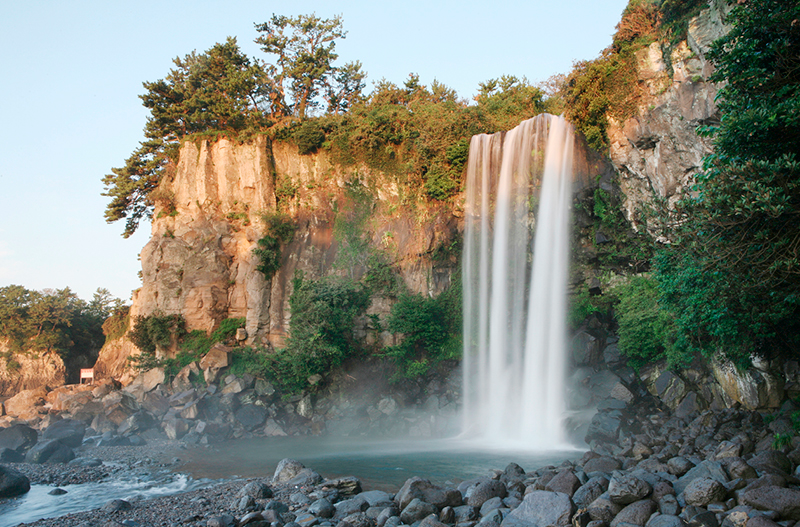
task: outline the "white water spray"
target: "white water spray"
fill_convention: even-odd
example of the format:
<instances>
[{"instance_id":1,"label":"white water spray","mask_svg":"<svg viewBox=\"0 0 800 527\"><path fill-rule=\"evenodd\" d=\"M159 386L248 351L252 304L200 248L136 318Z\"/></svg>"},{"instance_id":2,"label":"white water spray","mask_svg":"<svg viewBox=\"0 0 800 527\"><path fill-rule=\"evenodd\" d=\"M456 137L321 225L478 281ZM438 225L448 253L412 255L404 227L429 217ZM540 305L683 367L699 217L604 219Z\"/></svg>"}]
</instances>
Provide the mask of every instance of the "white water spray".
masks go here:
<instances>
[{"instance_id":1,"label":"white water spray","mask_svg":"<svg viewBox=\"0 0 800 527\"><path fill-rule=\"evenodd\" d=\"M526 121L507 133L474 136L470 144L466 204L465 248L463 268L464 298L464 430L466 435L484 440L493 445L542 449L556 448L564 445L563 423L565 410L566 298L569 235L568 224L571 190L574 138L571 126L563 118L545 114Z\"/></svg>"}]
</instances>

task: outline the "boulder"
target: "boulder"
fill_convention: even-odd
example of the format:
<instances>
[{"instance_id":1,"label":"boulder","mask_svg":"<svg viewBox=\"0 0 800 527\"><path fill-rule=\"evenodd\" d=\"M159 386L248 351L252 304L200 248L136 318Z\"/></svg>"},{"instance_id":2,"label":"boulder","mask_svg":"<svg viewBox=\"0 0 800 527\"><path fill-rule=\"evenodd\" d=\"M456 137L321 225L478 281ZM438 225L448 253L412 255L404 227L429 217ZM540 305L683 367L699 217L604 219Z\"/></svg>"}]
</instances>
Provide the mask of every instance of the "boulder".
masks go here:
<instances>
[{"instance_id":1,"label":"boulder","mask_svg":"<svg viewBox=\"0 0 800 527\"><path fill-rule=\"evenodd\" d=\"M14 450L7 448L0 448L0 463L19 463L24 462L24 455Z\"/></svg>"},{"instance_id":2,"label":"boulder","mask_svg":"<svg viewBox=\"0 0 800 527\"><path fill-rule=\"evenodd\" d=\"M624 507L610 523L611 527L634 525L642 527L646 524L650 517L657 509L656 503L651 500L647 499L631 503Z\"/></svg>"},{"instance_id":3,"label":"boulder","mask_svg":"<svg viewBox=\"0 0 800 527\"><path fill-rule=\"evenodd\" d=\"M692 481L699 478L710 478L724 484L728 482L728 477L723 467L720 462L706 460L691 469L679 479L672 484L677 494L681 494Z\"/></svg>"},{"instance_id":4,"label":"boulder","mask_svg":"<svg viewBox=\"0 0 800 527\"><path fill-rule=\"evenodd\" d=\"M176 440L182 438L188 432L189 426L183 419L177 418L172 418L162 422L162 428L169 439Z\"/></svg>"},{"instance_id":5,"label":"boulder","mask_svg":"<svg viewBox=\"0 0 800 527\"><path fill-rule=\"evenodd\" d=\"M287 482L299 474L305 467L302 463L293 459L286 458L281 460L276 467L272 480L273 484L278 484Z\"/></svg>"},{"instance_id":6,"label":"boulder","mask_svg":"<svg viewBox=\"0 0 800 527\"><path fill-rule=\"evenodd\" d=\"M188 365L183 367L176 375L172 382L172 388L175 393L183 392L189 390L193 387L192 379L195 377L199 377L200 373L200 369L198 366L197 362L193 362Z\"/></svg>"},{"instance_id":7,"label":"boulder","mask_svg":"<svg viewBox=\"0 0 800 527\"><path fill-rule=\"evenodd\" d=\"M657 377L653 386L655 391L655 395L670 408L675 410L687 392L686 383L672 371L667 370L663 372Z\"/></svg>"},{"instance_id":8,"label":"boulder","mask_svg":"<svg viewBox=\"0 0 800 527\"><path fill-rule=\"evenodd\" d=\"M572 497L577 489L581 486L580 481L575 475L572 470L564 470L555 475L545 486L545 490L564 493Z\"/></svg>"},{"instance_id":9,"label":"boulder","mask_svg":"<svg viewBox=\"0 0 800 527\"><path fill-rule=\"evenodd\" d=\"M207 383L211 383L215 381L221 369L227 367L230 363L229 356L232 349L220 343L216 343L200 361L199 366L203 370L205 379Z\"/></svg>"},{"instance_id":10,"label":"boulder","mask_svg":"<svg viewBox=\"0 0 800 527\"><path fill-rule=\"evenodd\" d=\"M612 443L617 441L622 423L622 413L618 410L597 412L593 417L584 440L589 443L594 440L604 443Z\"/></svg>"},{"instance_id":11,"label":"boulder","mask_svg":"<svg viewBox=\"0 0 800 527\"><path fill-rule=\"evenodd\" d=\"M438 508L442 508L446 506L456 507L462 505L462 497L460 492L456 489L440 487L435 485L428 480L418 477L412 477L407 480L395 496L395 500L402 511L414 498L418 498L422 501L432 504Z\"/></svg>"},{"instance_id":12,"label":"boulder","mask_svg":"<svg viewBox=\"0 0 800 527\"><path fill-rule=\"evenodd\" d=\"M29 450L26 455L26 462L34 464L51 463L67 463L76 457L71 448L60 441L56 440L51 440L39 443Z\"/></svg>"},{"instance_id":13,"label":"boulder","mask_svg":"<svg viewBox=\"0 0 800 527\"><path fill-rule=\"evenodd\" d=\"M497 497L501 499L507 496L506 486L501 482L496 480L488 480L480 483L473 489L466 501L467 506L480 507L489 499Z\"/></svg>"},{"instance_id":14,"label":"boulder","mask_svg":"<svg viewBox=\"0 0 800 527\"><path fill-rule=\"evenodd\" d=\"M741 404L745 409L752 410L763 408L777 408L783 399L784 383L783 377L753 368L741 371L730 361L716 359L712 361L713 375L728 398Z\"/></svg>"},{"instance_id":15,"label":"boulder","mask_svg":"<svg viewBox=\"0 0 800 527\"><path fill-rule=\"evenodd\" d=\"M25 420L31 420L39 415L39 409L42 408L46 401L47 391L44 387L30 390L23 390L18 393L4 402L5 414Z\"/></svg>"},{"instance_id":16,"label":"boulder","mask_svg":"<svg viewBox=\"0 0 800 527\"><path fill-rule=\"evenodd\" d=\"M238 497L249 496L255 499L267 499L273 497L273 492L271 488L263 482L253 481L244 485L236 495Z\"/></svg>"},{"instance_id":17,"label":"boulder","mask_svg":"<svg viewBox=\"0 0 800 527\"><path fill-rule=\"evenodd\" d=\"M765 450L750 458L747 463L761 474L775 474L785 476L792 473L792 463L784 453L776 450Z\"/></svg>"},{"instance_id":18,"label":"boulder","mask_svg":"<svg viewBox=\"0 0 800 527\"><path fill-rule=\"evenodd\" d=\"M723 484L711 478L697 478L687 485L683 493L684 499L688 505L692 505L700 507L704 507L711 503L724 501L727 491Z\"/></svg>"},{"instance_id":19,"label":"boulder","mask_svg":"<svg viewBox=\"0 0 800 527\"><path fill-rule=\"evenodd\" d=\"M745 490L740 497L742 504L747 505L759 510L771 510L777 512L783 520L800 520L800 490L795 489L783 488L775 486L764 486L749 490Z\"/></svg>"},{"instance_id":20,"label":"boulder","mask_svg":"<svg viewBox=\"0 0 800 527\"><path fill-rule=\"evenodd\" d=\"M619 505L626 505L642 499L648 496L652 490L650 484L635 476L627 474L616 473L609 482L608 493L610 501Z\"/></svg>"},{"instance_id":21,"label":"boulder","mask_svg":"<svg viewBox=\"0 0 800 527\"><path fill-rule=\"evenodd\" d=\"M364 512L369 508L369 504L365 499L356 497L356 498L341 500L334 505L335 513L335 518L342 519L353 514ZM419 520L428 514L426 514L416 519Z\"/></svg>"},{"instance_id":22,"label":"boulder","mask_svg":"<svg viewBox=\"0 0 800 527\"><path fill-rule=\"evenodd\" d=\"M600 359L600 343L597 338L585 331L579 331L570 342L570 346L575 364L579 366L594 364Z\"/></svg>"},{"instance_id":23,"label":"boulder","mask_svg":"<svg viewBox=\"0 0 800 527\"><path fill-rule=\"evenodd\" d=\"M153 427L156 423L152 416L148 412L140 410L129 417L117 428L117 433L121 435L129 435L145 431Z\"/></svg>"},{"instance_id":24,"label":"boulder","mask_svg":"<svg viewBox=\"0 0 800 527\"><path fill-rule=\"evenodd\" d=\"M607 489L609 481L603 477L594 477L590 479L576 491L572 497L573 501L578 508L581 509L585 508L604 493Z\"/></svg>"},{"instance_id":25,"label":"boulder","mask_svg":"<svg viewBox=\"0 0 800 527\"><path fill-rule=\"evenodd\" d=\"M37 443L38 439L38 434L36 430L24 424L15 424L7 428L0 428L0 448L7 448L20 453L23 453Z\"/></svg>"},{"instance_id":26,"label":"boulder","mask_svg":"<svg viewBox=\"0 0 800 527\"><path fill-rule=\"evenodd\" d=\"M308 512L319 518L325 518L325 519L333 517L335 512L335 508L328 499L324 498L320 498L310 504L308 508Z\"/></svg>"},{"instance_id":27,"label":"boulder","mask_svg":"<svg viewBox=\"0 0 800 527\"><path fill-rule=\"evenodd\" d=\"M102 399L106 418L117 426L121 424L129 417L140 409L139 405L133 395L123 391L116 391L110 393Z\"/></svg>"},{"instance_id":28,"label":"boulder","mask_svg":"<svg viewBox=\"0 0 800 527\"><path fill-rule=\"evenodd\" d=\"M569 526L571 517L575 509L573 504L568 495L562 493L543 491L533 491L525 496L521 504L504 518L502 522L502 527L531 527L550 526L565 527Z\"/></svg>"},{"instance_id":29,"label":"boulder","mask_svg":"<svg viewBox=\"0 0 800 527\"><path fill-rule=\"evenodd\" d=\"M21 473L9 467L0 465L0 498L15 497L27 493L30 489L30 482L28 478Z\"/></svg>"},{"instance_id":30,"label":"boulder","mask_svg":"<svg viewBox=\"0 0 800 527\"><path fill-rule=\"evenodd\" d=\"M237 421L247 430L252 430L264 424L267 417L267 412L264 407L253 404L245 404L238 409L234 414Z\"/></svg>"},{"instance_id":31,"label":"boulder","mask_svg":"<svg viewBox=\"0 0 800 527\"><path fill-rule=\"evenodd\" d=\"M42 441L53 440L58 440L72 448L78 448L82 443L85 433L86 426L83 422L71 419L62 419L47 427L42 434Z\"/></svg>"},{"instance_id":32,"label":"boulder","mask_svg":"<svg viewBox=\"0 0 800 527\"><path fill-rule=\"evenodd\" d=\"M685 523L678 515L663 514L663 513L651 517L644 527L686 527Z\"/></svg>"},{"instance_id":33,"label":"boulder","mask_svg":"<svg viewBox=\"0 0 800 527\"><path fill-rule=\"evenodd\" d=\"M605 493L592 502L587 508L590 518L594 521L600 521L607 525L611 522L618 513L622 510L622 506L615 503L608 499L608 494Z\"/></svg>"},{"instance_id":34,"label":"boulder","mask_svg":"<svg viewBox=\"0 0 800 527\"><path fill-rule=\"evenodd\" d=\"M589 460L585 463L583 469L585 473L589 474L593 472L601 472L607 474L611 474L614 470L618 470L622 468L621 463L615 458L608 456L601 456Z\"/></svg>"}]
</instances>

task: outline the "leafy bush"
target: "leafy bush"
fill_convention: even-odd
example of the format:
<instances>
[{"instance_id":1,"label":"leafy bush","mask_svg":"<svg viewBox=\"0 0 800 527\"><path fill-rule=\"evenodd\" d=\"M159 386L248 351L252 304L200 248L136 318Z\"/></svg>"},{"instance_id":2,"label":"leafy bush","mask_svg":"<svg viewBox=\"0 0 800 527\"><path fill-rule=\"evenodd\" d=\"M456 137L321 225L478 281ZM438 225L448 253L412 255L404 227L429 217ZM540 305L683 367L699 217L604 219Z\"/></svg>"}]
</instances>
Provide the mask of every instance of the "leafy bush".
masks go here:
<instances>
[{"instance_id":1,"label":"leafy bush","mask_svg":"<svg viewBox=\"0 0 800 527\"><path fill-rule=\"evenodd\" d=\"M262 273L266 279L270 279L280 268L281 262L281 246L290 242L293 237L296 226L289 216L284 214L275 212L266 214L263 217L267 232L257 243L257 247L253 249L253 253L259 258L259 265L255 268Z\"/></svg>"},{"instance_id":2,"label":"leafy bush","mask_svg":"<svg viewBox=\"0 0 800 527\"><path fill-rule=\"evenodd\" d=\"M291 315L287 345L278 355L276 366L283 371L277 381L289 391L297 391L307 387L307 378L312 375L326 373L338 366L359 348L353 333L356 318L363 315L370 303L369 293L359 284L347 278L330 276L317 280L307 280L298 271L293 280L293 291L289 300Z\"/></svg>"},{"instance_id":3,"label":"leafy bush","mask_svg":"<svg viewBox=\"0 0 800 527\"><path fill-rule=\"evenodd\" d=\"M310 154L318 150L323 144L325 140L325 134L320 125L319 121L315 120L306 120L297 128L292 137L299 149L299 153L302 155Z\"/></svg>"},{"instance_id":4,"label":"leafy bush","mask_svg":"<svg viewBox=\"0 0 800 527\"><path fill-rule=\"evenodd\" d=\"M239 328L244 328L247 319L244 316L239 318L227 318L222 321L219 326L212 334L211 339L214 343L227 341L233 338Z\"/></svg>"},{"instance_id":5,"label":"leafy bush","mask_svg":"<svg viewBox=\"0 0 800 527\"><path fill-rule=\"evenodd\" d=\"M424 187L426 194L431 198L440 201L444 201L453 195L459 189L459 183L454 174L440 165L434 165L426 172Z\"/></svg>"},{"instance_id":6,"label":"leafy bush","mask_svg":"<svg viewBox=\"0 0 800 527\"><path fill-rule=\"evenodd\" d=\"M154 355L157 349L165 349L176 343L186 334L185 321L182 315L165 315L158 313L148 316L136 316L133 329L128 333L128 337L134 345L146 354Z\"/></svg>"},{"instance_id":7,"label":"leafy bush","mask_svg":"<svg viewBox=\"0 0 800 527\"><path fill-rule=\"evenodd\" d=\"M626 282L615 286L613 292L617 298L616 317L619 327L618 331L620 351L628 357L631 364L637 368L645 364L666 358L671 365L682 365L691 359L677 352L674 346L675 332L675 323L670 314L660 306L659 299L661 294L658 283L654 278L647 276L633 276Z\"/></svg>"},{"instance_id":8,"label":"leafy bush","mask_svg":"<svg viewBox=\"0 0 800 527\"><path fill-rule=\"evenodd\" d=\"M120 338L124 335L128 328L130 317L129 312L131 307L127 306L123 306L113 311L112 315L103 322L102 327L102 331L106 338L106 342Z\"/></svg>"},{"instance_id":9,"label":"leafy bush","mask_svg":"<svg viewBox=\"0 0 800 527\"><path fill-rule=\"evenodd\" d=\"M384 355L393 359L398 368L398 377L413 378L427 373L431 367L443 360L460 358L462 342L461 337L461 283L459 279L437 297L429 298L419 294L404 293L393 306L387 321L387 328L390 332L402 335L403 339L400 344L384 348Z\"/></svg>"}]
</instances>

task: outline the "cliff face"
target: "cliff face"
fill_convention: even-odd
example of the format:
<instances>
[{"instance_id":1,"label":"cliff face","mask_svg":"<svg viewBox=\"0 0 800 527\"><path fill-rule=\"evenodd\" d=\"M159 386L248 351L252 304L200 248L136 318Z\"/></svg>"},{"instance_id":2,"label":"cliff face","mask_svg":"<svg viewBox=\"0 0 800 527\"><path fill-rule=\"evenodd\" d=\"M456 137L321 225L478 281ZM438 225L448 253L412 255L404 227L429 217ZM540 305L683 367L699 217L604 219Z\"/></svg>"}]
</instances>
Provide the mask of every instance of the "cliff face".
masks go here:
<instances>
[{"instance_id":1,"label":"cliff face","mask_svg":"<svg viewBox=\"0 0 800 527\"><path fill-rule=\"evenodd\" d=\"M0 355L4 357L0 361L0 395L12 395L24 390L38 388L44 386L56 387L66 383L66 367L60 356L56 352L38 353L10 353L6 342L0 342Z\"/></svg>"},{"instance_id":2,"label":"cliff face","mask_svg":"<svg viewBox=\"0 0 800 527\"><path fill-rule=\"evenodd\" d=\"M655 196L673 201L680 193L690 188L694 177L701 168L703 157L711 153L711 144L709 139L698 136L696 130L699 125L714 124L720 120L714 99L717 93L717 86L707 81L714 68L705 57L711 43L728 31L723 19L731 7L721 0L712 0L707 9L690 21L687 39L672 47L668 43L656 42L636 54L639 85L646 91L637 115L623 122L611 122L609 137L611 142L610 157L619 174L620 187L627 197L626 214L630 220L635 218L634 211L641 208Z\"/></svg>"},{"instance_id":3,"label":"cliff face","mask_svg":"<svg viewBox=\"0 0 800 527\"><path fill-rule=\"evenodd\" d=\"M184 315L188 330L212 330L225 318L246 317L247 344L282 347L287 334L292 277L297 270L313 280L333 271L359 279L364 270L358 265L333 269L339 245L333 231L336 221L345 221L350 205L345 188L354 186L369 194L369 215L362 233L372 245L382 248L411 291L434 295L446 288L458 262L453 258L433 258L432 253L439 247L449 247L458 236L460 209L409 198L410 190L388 176L362 168L344 168L334 165L324 152L301 156L293 144L272 142L262 136L241 144L228 140L187 142L182 146L176 174L156 191L157 203L151 239L141 252L143 286L134 294L131 318L156 312ZM253 251L265 231L262 214L278 210L278 194L281 198L281 208L297 222L293 240L282 250L280 270L270 280L257 270L258 260ZM124 358L136 349L128 343L116 342L105 347L95 369L118 378L125 369ZM369 313L387 314L390 306L384 298L374 298Z\"/></svg>"}]
</instances>

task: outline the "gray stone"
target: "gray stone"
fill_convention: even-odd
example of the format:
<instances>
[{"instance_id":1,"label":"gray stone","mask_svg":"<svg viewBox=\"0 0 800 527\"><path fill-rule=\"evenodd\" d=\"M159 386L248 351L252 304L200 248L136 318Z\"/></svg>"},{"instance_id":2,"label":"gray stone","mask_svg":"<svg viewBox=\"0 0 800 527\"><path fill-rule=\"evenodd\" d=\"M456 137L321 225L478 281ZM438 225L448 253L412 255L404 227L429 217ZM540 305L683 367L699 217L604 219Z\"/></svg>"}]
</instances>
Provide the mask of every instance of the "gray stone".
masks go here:
<instances>
[{"instance_id":1,"label":"gray stone","mask_svg":"<svg viewBox=\"0 0 800 527\"><path fill-rule=\"evenodd\" d=\"M39 443L28 451L25 458L26 462L34 464L51 463L67 463L76 457L71 448L57 440L52 440Z\"/></svg>"},{"instance_id":2,"label":"gray stone","mask_svg":"<svg viewBox=\"0 0 800 527\"><path fill-rule=\"evenodd\" d=\"M272 480L273 484L285 483L299 474L305 467L302 463L293 459L287 458L281 460L276 467Z\"/></svg>"},{"instance_id":3,"label":"gray stone","mask_svg":"<svg viewBox=\"0 0 800 527\"><path fill-rule=\"evenodd\" d=\"M724 501L727 491L723 484L711 478L697 478L690 482L686 487L683 493L684 499L688 505L704 507L711 503L716 502Z\"/></svg>"},{"instance_id":4,"label":"gray stone","mask_svg":"<svg viewBox=\"0 0 800 527\"><path fill-rule=\"evenodd\" d=\"M657 509L656 503L648 499L634 502L629 504L623 508L610 524L611 527L616 527L622 525L635 525L640 527L644 527L650 517Z\"/></svg>"},{"instance_id":5,"label":"gray stone","mask_svg":"<svg viewBox=\"0 0 800 527\"><path fill-rule=\"evenodd\" d=\"M132 506L130 502L120 499L112 499L105 503L101 509L102 511L107 513L128 510L132 509Z\"/></svg>"},{"instance_id":6,"label":"gray stone","mask_svg":"<svg viewBox=\"0 0 800 527\"><path fill-rule=\"evenodd\" d=\"M666 516L675 515L679 514L680 508L676 496L671 494L669 494L661 497L658 502L659 510L661 514Z\"/></svg>"},{"instance_id":7,"label":"gray stone","mask_svg":"<svg viewBox=\"0 0 800 527\"><path fill-rule=\"evenodd\" d=\"M358 513L366 511L370 504L365 499L358 497L354 498L343 500L338 502L334 505L336 518L341 519L352 514Z\"/></svg>"},{"instance_id":8,"label":"gray stone","mask_svg":"<svg viewBox=\"0 0 800 527\"><path fill-rule=\"evenodd\" d=\"M775 474L785 476L792 473L792 463L789 459L783 452L776 450L766 450L759 453L748 460L748 464L755 469L761 474Z\"/></svg>"},{"instance_id":9,"label":"gray stone","mask_svg":"<svg viewBox=\"0 0 800 527\"><path fill-rule=\"evenodd\" d=\"M609 525L616 515L622 510L622 506L612 502L608 497L607 493L594 500L587 509L590 516L593 521L601 521Z\"/></svg>"},{"instance_id":10,"label":"gray stone","mask_svg":"<svg viewBox=\"0 0 800 527\"><path fill-rule=\"evenodd\" d=\"M42 441L54 440L58 440L67 446L73 448L77 448L81 446L84 436L86 427L83 422L71 419L62 419L48 426L42 434Z\"/></svg>"},{"instance_id":11,"label":"gray stone","mask_svg":"<svg viewBox=\"0 0 800 527\"><path fill-rule=\"evenodd\" d=\"M533 491L525 496L522 503L505 517L502 523L502 527L523 527L556 526L565 527L570 525L570 520L575 509L574 505L567 494L544 491Z\"/></svg>"},{"instance_id":12,"label":"gray stone","mask_svg":"<svg viewBox=\"0 0 800 527\"><path fill-rule=\"evenodd\" d=\"M596 413L593 417L586 434L585 441L589 443L594 440L602 442L616 442L618 438L620 429L622 424L622 413L618 411L604 411Z\"/></svg>"},{"instance_id":13,"label":"gray stone","mask_svg":"<svg viewBox=\"0 0 800 527\"><path fill-rule=\"evenodd\" d=\"M735 458L726 458L726 468L731 479L753 479L758 477L756 470L741 458L735 457Z\"/></svg>"},{"instance_id":14,"label":"gray stone","mask_svg":"<svg viewBox=\"0 0 800 527\"><path fill-rule=\"evenodd\" d=\"M307 510L312 514L320 518L332 518L335 512L335 508L328 499L324 498L320 498L309 505Z\"/></svg>"},{"instance_id":15,"label":"gray stone","mask_svg":"<svg viewBox=\"0 0 800 527\"><path fill-rule=\"evenodd\" d=\"M9 448L0 448L0 463L20 463L24 462L24 455L16 451Z\"/></svg>"},{"instance_id":16,"label":"gray stone","mask_svg":"<svg viewBox=\"0 0 800 527\"><path fill-rule=\"evenodd\" d=\"M488 500L495 497L504 498L507 494L506 487L502 482L495 480L487 480L477 485L472 491L467 501L467 505L475 507L480 507Z\"/></svg>"},{"instance_id":17,"label":"gray stone","mask_svg":"<svg viewBox=\"0 0 800 527\"><path fill-rule=\"evenodd\" d=\"M715 513L699 508L700 512L691 516L687 522L689 527L720 527Z\"/></svg>"},{"instance_id":18,"label":"gray stone","mask_svg":"<svg viewBox=\"0 0 800 527\"><path fill-rule=\"evenodd\" d=\"M490 512L496 509L503 508L504 506L503 499L499 497L494 497L485 501L480 507L480 516L486 516Z\"/></svg>"},{"instance_id":19,"label":"gray stone","mask_svg":"<svg viewBox=\"0 0 800 527\"><path fill-rule=\"evenodd\" d=\"M437 508L431 504L423 501L418 498L413 498L403 509L400 514L400 518L404 524L409 525L421 520L428 516L437 512Z\"/></svg>"},{"instance_id":20,"label":"gray stone","mask_svg":"<svg viewBox=\"0 0 800 527\"><path fill-rule=\"evenodd\" d=\"M0 498L15 497L27 493L30 489L30 481L25 475L7 466L0 465Z\"/></svg>"},{"instance_id":21,"label":"gray stone","mask_svg":"<svg viewBox=\"0 0 800 527\"><path fill-rule=\"evenodd\" d=\"M235 517L229 514L223 514L215 516L209 517L206 523L207 527L234 527L236 523Z\"/></svg>"},{"instance_id":22,"label":"gray stone","mask_svg":"<svg viewBox=\"0 0 800 527\"><path fill-rule=\"evenodd\" d=\"M783 520L800 520L800 490L795 489L783 488L775 486L765 486L743 491L740 498L742 504L747 505L759 510L772 510L777 512Z\"/></svg>"},{"instance_id":23,"label":"gray stone","mask_svg":"<svg viewBox=\"0 0 800 527\"><path fill-rule=\"evenodd\" d=\"M273 497L273 492L271 488L262 482L252 481L244 485L239 491L236 496L239 497L246 496L250 496L256 499L267 499Z\"/></svg>"},{"instance_id":24,"label":"gray stone","mask_svg":"<svg viewBox=\"0 0 800 527\"><path fill-rule=\"evenodd\" d=\"M38 434L36 430L24 424L15 424L6 428L0 428L0 448L7 448L18 452L23 453L37 443L38 439Z\"/></svg>"},{"instance_id":25,"label":"gray stone","mask_svg":"<svg viewBox=\"0 0 800 527\"><path fill-rule=\"evenodd\" d=\"M622 466L620 462L615 458L608 456L601 456L596 458L591 459L585 463L583 468L585 473L600 472L610 474L615 470L619 470Z\"/></svg>"},{"instance_id":26,"label":"gray stone","mask_svg":"<svg viewBox=\"0 0 800 527\"><path fill-rule=\"evenodd\" d=\"M302 527L313 527L319 524L321 520L314 515L308 512L299 512L296 517L294 521L296 523Z\"/></svg>"},{"instance_id":27,"label":"gray stone","mask_svg":"<svg viewBox=\"0 0 800 527\"><path fill-rule=\"evenodd\" d=\"M720 462L706 460L691 469L682 477L672 484L677 494L680 495L693 480L700 478L710 478L724 484L729 480Z\"/></svg>"},{"instance_id":28,"label":"gray stone","mask_svg":"<svg viewBox=\"0 0 800 527\"><path fill-rule=\"evenodd\" d=\"M378 490L367 491L358 493L357 497L361 498L367 501L370 507L383 506L388 506L392 504L392 495L387 492Z\"/></svg>"},{"instance_id":29,"label":"gray stone","mask_svg":"<svg viewBox=\"0 0 800 527\"><path fill-rule=\"evenodd\" d=\"M580 480L577 477L572 470L562 470L545 485L545 490L564 493L572 497L577 489L581 486Z\"/></svg>"},{"instance_id":30,"label":"gray stone","mask_svg":"<svg viewBox=\"0 0 800 527\"><path fill-rule=\"evenodd\" d=\"M610 481L608 491L609 499L613 502L620 505L626 505L642 499L646 497L651 493L652 489L649 483L631 475L619 473L615 473Z\"/></svg>"},{"instance_id":31,"label":"gray stone","mask_svg":"<svg viewBox=\"0 0 800 527\"><path fill-rule=\"evenodd\" d=\"M686 527L685 523L679 516L662 513L651 517L646 523L645 527Z\"/></svg>"},{"instance_id":32,"label":"gray stone","mask_svg":"<svg viewBox=\"0 0 800 527\"><path fill-rule=\"evenodd\" d=\"M670 474L680 477L684 475L696 465L684 457L677 456L672 458L667 462L667 466Z\"/></svg>"},{"instance_id":33,"label":"gray stone","mask_svg":"<svg viewBox=\"0 0 800 527\"><path fill-rule=\"evenodd\" d=\"M416 497L439 508L447 506L456 507L462 505L462 497L460 492L456 489L440 487L431 483L429 480L417 477L412 477L407 480L395 496L395 500L402 510Z\"/></svg>"},{"instance_id":34,"label":"gray stone","mask_svg":"<svg viewBox=\"0 0 800 527\"><path fill-rule=\"evenodd\" d=\"M576 491L572 497L574 504L580 509L585 508L604 493L608 487L608 480L603 477L594 477L590 479Z\"/></svg>"},{"instance_id":35,"label":"gray stone","mask_svg":"<svg viewBox=\"0 0 800 527\"><path fill-rule=\"evenodd\" d=\"M314 485L321 482L324 479L315 471L308 468L304 468L294 477L286 482L286 486L302 487Z\"/></svg>"},{"instance_id":36,"label":"gray stone","mask_svg":"<svg viewBox=\"0 0 800 527\"><path fill-rule=\"evenodd\" d=\"M781 524L777 523L770 519L765 516L755 516L747 520L746 527L781 527Z\"/></svg>"},{"instance_id":37,"label":"gray stone","mask_svg":"<svg viewBox=\"0 0 800 527\"><path fill-rule=\"evenodd\" d=\"M237 421L247 430L252 430L265 423L267 416L267 412L264 407L253 404L247 404L240 407L234 414Z\"/></svg>"},{"instance_id":38,"label":"gray stone","mask_svg":"<svg viewBox=\"0 0 800 527\"><path fill-rule=\"evenodd\" d=\"M377 527L384 527L388 522L390 518L396 518L397 522L400 522L399 513L398 509L395 507L387 507L380 512L377 517L375 521Z\"/></svg>"}]
</instances>

